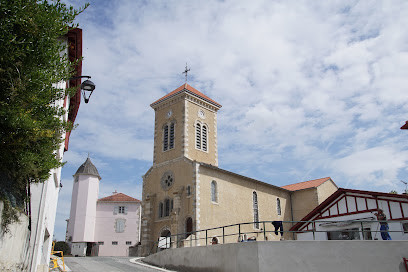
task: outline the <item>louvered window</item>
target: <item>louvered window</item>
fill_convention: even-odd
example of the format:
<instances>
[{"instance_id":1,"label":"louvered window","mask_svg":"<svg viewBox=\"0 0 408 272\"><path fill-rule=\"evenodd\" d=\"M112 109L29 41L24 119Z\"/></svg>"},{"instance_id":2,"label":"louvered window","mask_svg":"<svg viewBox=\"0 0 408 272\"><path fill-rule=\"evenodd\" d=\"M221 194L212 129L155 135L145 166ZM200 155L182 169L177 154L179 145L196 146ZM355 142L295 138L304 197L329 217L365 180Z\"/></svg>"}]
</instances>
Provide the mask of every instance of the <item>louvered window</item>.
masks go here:
<instances>
[{"instance_id":1,"label":"louvered window","mask_svg":"<svg viewBox=\"0 0 408 272\"><path fill-rule=\"evenodd\" d=\"M254 228L259 229L259 219L258 208L258 204L257 193L255 192L253 192L253 206L254 222Z\"/></svg>"},{"instance_id":2,"label":"louvered window","mask_svg":"<svg viewBox=\"0 0 408 272\"><path fill-rule=\"evenodd\" d=\"M166 199L165 202L165 212L164 216L169 216L170 214L170 209L171 211L170 203L171 205L170 199Z\"/></svg>"},{"instance_id":3,"label":"louvered window","mask_svg":"<svg viewBox=\"0 0 408 272\"><path fill-rule=\"evenodd\" d=\"M207 151L207 128L204 124L202 127L202 149L203 151Z\"/></svg>"},{"instance_id":4,"label":"louvered window","mask_svg":"<svg viewBox=\"0 0 408 272\"><path fill-rule=\"evenodd\" d=\"M159 218L162 218L163 216L163 210L164 212L163 206L163 202L160 202L159 207Z\"/></svg>"},{"instance_id":5,"label":"louvered window","mask_svg":"<svg viewBox=\"0 0 408 272\"><path fill-rule=\"evenodd\" d=\"M168 149L168 143L169 129L168 125L165 125L164 129L163 140L163 151L169 150Z\"/></svg>"},{"instance_id":6,"label":"louvered window","mask_svg":"<svg viewBox=\"0 0 408 272\"><path fill-rule=\"evenodd\" d=\"M174 140L175 130L174 132L175 128L174 130L175 126L174 123L171 123L170 126L170 130L169 145L169 149L173 149L174 147Z\"/></svg>"},{"instance_id":7,"label":"louvered window","mask_svg":"<svg viewBox=\"0 0 408 272\"><path fill-rule=\"evenodd\" d=\"M281 199L277 198L277 214L280 215L281 215L281 205L280 200Z\"/></svg>"},{"instance_id":8,"label":"louvered window","mask_svg":"<svg viewBox=\"0 0 408 272\"><path fill-rule=\"evenodd\" d=\"M196 147L197 149L201 149L201 125L197 123L196 126Z\"/></svg>"}]
</instances>

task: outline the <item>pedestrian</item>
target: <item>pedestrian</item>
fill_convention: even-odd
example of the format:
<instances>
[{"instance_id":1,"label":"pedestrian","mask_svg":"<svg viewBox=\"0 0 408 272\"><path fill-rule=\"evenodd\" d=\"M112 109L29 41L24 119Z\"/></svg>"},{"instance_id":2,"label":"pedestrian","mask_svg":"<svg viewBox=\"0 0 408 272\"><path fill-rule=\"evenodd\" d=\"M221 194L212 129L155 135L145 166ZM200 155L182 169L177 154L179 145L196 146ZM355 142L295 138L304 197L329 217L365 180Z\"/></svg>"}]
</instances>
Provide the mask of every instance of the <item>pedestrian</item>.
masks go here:
<instances>
[{"instance_id":1,"label":"pedestrian","mask_svg":"<svg viewBox=\"0 0 408 272\"><path fill-rule=\"evenodd\" d=\"M388 232L389 228L387 221L386 215L384 213L382 209L378 209L378 213L374 213L375 216L376 214L377 220L378 220L381 227L380 228L381 236L383 240L392 240Z\"/></svg>"}]
</instances>

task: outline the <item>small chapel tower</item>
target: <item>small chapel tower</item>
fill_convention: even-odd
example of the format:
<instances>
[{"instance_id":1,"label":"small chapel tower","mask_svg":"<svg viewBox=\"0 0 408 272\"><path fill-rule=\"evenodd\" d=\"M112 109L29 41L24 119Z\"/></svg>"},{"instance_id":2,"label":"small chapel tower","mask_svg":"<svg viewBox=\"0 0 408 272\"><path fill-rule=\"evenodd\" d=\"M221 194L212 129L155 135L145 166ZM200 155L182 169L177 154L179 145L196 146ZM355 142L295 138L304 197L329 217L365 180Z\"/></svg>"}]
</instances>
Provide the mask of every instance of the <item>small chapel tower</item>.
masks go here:
<instances>
[{"instance_id":1,"label":"small chapel tower","mask_svg":"<svg viewBox=\"0 0 408 272\"><path fill-rule=\"evenodd\" d=\"M217 139L217 112L222 106L186 83L180 87L154 102L150 105L155 111L154 155L153 164L155 165L170 161L184 157L193 160L217 166L218 162Z\"/></svg>"},{"instance_id":2,"label":"small chapel tower","mask_svg":"<svg viewBox=\"0 0 408 272\"><path fill-rule=\"evenodd\" d=\"M84 163L79 167L74 176L71 204L70 216L67 229L67 240L71 245L71 249L73 256L76 251L81 251L86 250L87 242L90 243L95 242L95 231L96 209L99 191L99 182L101 178L96 167L92 163L89 156Z\"/></svg>"}]
</instances>

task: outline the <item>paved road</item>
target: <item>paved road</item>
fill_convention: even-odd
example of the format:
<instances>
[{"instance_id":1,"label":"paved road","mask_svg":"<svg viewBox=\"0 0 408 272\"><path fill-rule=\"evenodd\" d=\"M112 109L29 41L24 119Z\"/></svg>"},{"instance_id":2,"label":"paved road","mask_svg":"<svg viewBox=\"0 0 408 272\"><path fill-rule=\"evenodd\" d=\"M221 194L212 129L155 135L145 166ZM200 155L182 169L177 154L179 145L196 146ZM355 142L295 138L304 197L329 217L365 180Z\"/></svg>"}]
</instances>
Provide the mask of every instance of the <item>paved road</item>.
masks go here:
<instances>
[{"instance_id":1,"label":"paved road","mask_svg":"<svg viewBox=\"0 0 408 272\"><path fill-rule=\"evenodd\" d=\"M65 262L70 270L66 271L79 272L134 272L147 272L170 271L145 265L138 263L132 263L128 260L135 258L125 257L64 257Z\"/></svg>"}]
</instances>

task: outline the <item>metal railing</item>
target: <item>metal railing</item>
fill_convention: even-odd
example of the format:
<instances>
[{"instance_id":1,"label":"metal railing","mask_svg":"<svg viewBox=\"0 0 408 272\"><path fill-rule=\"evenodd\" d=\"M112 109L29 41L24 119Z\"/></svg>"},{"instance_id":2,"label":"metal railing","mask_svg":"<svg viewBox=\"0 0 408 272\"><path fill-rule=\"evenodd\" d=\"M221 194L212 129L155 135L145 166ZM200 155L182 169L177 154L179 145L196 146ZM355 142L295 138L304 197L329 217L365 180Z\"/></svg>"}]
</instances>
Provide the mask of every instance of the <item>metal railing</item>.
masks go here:
<instances>
[{"instance_id":1,"label":"metal railing","mask_svg":"<svg viewBox=\"0 0 408 272\"><path fill-rule=\"evenodd\" d=\"M330 239L326 235L326 239L318 239L321 240L362 240L378 240L382 237L377 238L377 234L382 232L393 233L404 233L404 229L398 230L388 230L384 231L380 230L380 224L386 222L373 220L348 220L346 221L265 221L240 223L211 228L189 232L180 233L159 238L159 241L150 241L151 245L151 253L170 248L189 247L222 243L222 244L229 243L257 241L268 241L268 234L274 233L276 235L280 234L281 238L286 237L283 239L295 240L295 234L311 233L313 240L316 240L318 233L331 233L338 232L355 235L348 239ZM295 231L288 230L297 223L311 224L311 229L306 229ZM276 222L281 222L282 228L278 228L272 224ZM328 228L323 230L315 228L318 227ZM371 229L372 225L376 226L376 230ZM387 221L391 223L396 221ZM356 238L358 233L358 239L353 239Z\"/></svg>"}]
</instances>

